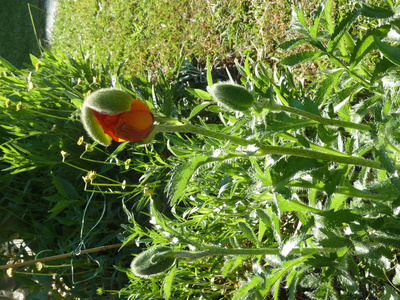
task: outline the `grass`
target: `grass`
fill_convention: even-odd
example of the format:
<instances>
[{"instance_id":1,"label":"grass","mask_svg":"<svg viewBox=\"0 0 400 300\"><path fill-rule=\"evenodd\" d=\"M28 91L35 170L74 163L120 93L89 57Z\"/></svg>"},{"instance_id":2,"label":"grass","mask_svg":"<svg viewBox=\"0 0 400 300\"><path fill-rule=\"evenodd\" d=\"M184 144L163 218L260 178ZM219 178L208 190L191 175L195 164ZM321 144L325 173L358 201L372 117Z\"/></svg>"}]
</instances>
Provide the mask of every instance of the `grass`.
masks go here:
<instances>
[{"instance_id":1,"label":"grass","mask_svg":"<svg viewBox=\"0 0 400 300\"><path fill-rule=\"evenodd\" d=\"M45 13L40 8L44 8L44 0L15 0L11 1L5 0L1 0L0 3L0 56L6 59L17 67L22 67L24 63L30 62L29 54L40 55L40 51L37 38L42 39L44 36ZM31 15L29 9L29 4L31 11ZM31 23L33 19L34 24Z\"/></svg>"},{"instance_id":2,"label":"grass","mask_svg":"<svg viewBox=\"0 0 400 300\"><path fill-rule=\"evenodd\" d=\"M80 51L81 47L85 50L94 50L104 58L112 51L115 61L128 60L126 66L129 73L136 74L145 71L153 72L158 69L174 68L177 60L182 56L204 64L206 57L210 58L214 65L232 65L234 59L242 59L249 54L256 60L265 60L279 55L277 45L287 39L289 33L285 32L290 22L291 10L291 2L286 0L279 0L271 2L242 0L220 1L173 0L169 1L103 1L87 0L78 2L61 0L59 16L56 21L54 36L55 41L54 48L65 49L71 53ZM308 14L314 9L316 0L307 4Z\"/></svg>"}]
</instances>

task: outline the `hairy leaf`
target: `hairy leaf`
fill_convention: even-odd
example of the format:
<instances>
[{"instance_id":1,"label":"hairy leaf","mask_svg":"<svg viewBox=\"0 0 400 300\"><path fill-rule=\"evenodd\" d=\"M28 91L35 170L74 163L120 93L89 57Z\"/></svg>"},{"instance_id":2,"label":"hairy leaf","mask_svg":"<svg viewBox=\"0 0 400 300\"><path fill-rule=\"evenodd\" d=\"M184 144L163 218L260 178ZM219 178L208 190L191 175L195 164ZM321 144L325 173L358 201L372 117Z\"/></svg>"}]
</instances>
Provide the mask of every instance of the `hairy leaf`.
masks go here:
<instances>
[{"instance_id":1,"label":"hairy leaf","mask_svg":"<svg viewBox=\"0 0 400 300\"><path fill-rule=\"evenodd\" d=\"M285 57L281 62L282 64L290 66L294 66L308 61L314 60L324 55L324 52L320 51L321 50L317 50L315 51L305 51Z\"/></svg>"},{"instance_id":2,"label":"hairy leaf","mask_svg":"<svg viewBox=\"0 0 400 300\"><path fill-rule=\"evenodd\" d=\"M366 2L362 2L361 8L362 8L361 12L364 16L376 19L382 19L389 18L393 16L394 16L395 12L391 9L380 7L370 4Z\"/></svg>"},{"instance_id":3,"label":"hairy leaf","mask_svg":"<svg viewBox=\"0 0 400 300\"><path fill-rule=\"evenodd\" d=\"M387 44L382 42L378 37L374 35L374 40L376 45L382 54L390 61L398 66L400 66L400 49L399 47L391 46Z\"/></svg>"}]
</instances>

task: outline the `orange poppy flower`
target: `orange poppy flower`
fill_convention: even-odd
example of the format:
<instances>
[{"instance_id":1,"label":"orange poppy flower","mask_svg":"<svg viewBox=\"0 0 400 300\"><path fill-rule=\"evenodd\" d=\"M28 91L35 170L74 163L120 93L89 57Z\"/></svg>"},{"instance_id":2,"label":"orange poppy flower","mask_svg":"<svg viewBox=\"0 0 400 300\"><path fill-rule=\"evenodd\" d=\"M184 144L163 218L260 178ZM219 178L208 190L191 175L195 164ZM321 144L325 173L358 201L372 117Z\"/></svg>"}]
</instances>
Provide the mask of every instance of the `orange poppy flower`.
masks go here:
<instances>
[{"instance_id":1,"label":"orange poppy flower","mask_svg":"<svg viewBox=\"0 0 400 300\"><path fill-rule=\"evenodd\" d=\"M85 129L92 138L101 144L106 145L110 145L112 140L119 142L131 141L136 142L146 139L153 130L154 117L148 106L144 103L138 100L134 99L126 92L118 89L109 88L95 91L85 98L82 108L81 118Z\"/></svg>"},{"instance_id":2,"label":"orange poppy flower","mask_svg":"<svg viewBox=\"0 0 400 300\"><path fill-rule=\"evenodd\" d=\"M131 141L135 142L140 141L148 137L153 128L154 117L148 106L139 100L133 99L130 110L119 114L113 115L104 114L91 109L97 120L103 128L104 132L117 142Z\"/></svg>"}]
</instances>

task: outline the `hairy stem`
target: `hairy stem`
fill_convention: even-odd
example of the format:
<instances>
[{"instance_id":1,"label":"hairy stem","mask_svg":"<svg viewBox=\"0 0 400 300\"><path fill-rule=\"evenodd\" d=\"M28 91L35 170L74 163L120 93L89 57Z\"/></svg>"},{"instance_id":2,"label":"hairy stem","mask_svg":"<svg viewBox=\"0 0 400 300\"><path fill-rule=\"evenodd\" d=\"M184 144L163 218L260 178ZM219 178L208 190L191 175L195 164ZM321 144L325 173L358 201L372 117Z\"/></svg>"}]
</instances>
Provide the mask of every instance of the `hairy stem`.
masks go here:
<instances>
[{"instance_id":1,"label":"hairy stem","mask_svg":"<svg viewBox=\"0 0 400 300\"><path fill-rule=\"evenodd\" d=\"M349 128L367 131L371 129L368 125L360 124L347 121L332 119L322 117L302 110L293 107L282 105L266 103L261 104L263 105L263 109L267 109L271 111L283 111L305 117L314 121L317 123L332 126L340 127Z\"/></svg>"},{"instance_id":2,"label":"hairy stem","mask_svg":"<svg viewBox=\"0 0 400 300\"><path fill-rule=\"evenodd\" d=\"M198 252L178 251L171 251L171 253L166 253L163 255L169 255L175 258L186 258L190 260L202 258L207 256L222 255L224 256L229 255L247 255L251 256L258 255L279 255L281 252L281 250L277 248L223 248L217 247L211 246L213 247L205 247L209 249L202 251ZM306 255L319 253L324 252L335 252L339 250L339 248L302 248L304 249L297 248L293 248L289 253L296 254L301 254Z\"/></svg>"},{"instance_id":3,"label":"hairy stem","mask_svg":"<svg viewBox=\"0 0 400 300\"><path fill-rule=\"evenodd\" d=\"M338 163L368 167L378 169L384 169L379 162L353 156L342 154L344 155L336 155L305 148L294 147L272 146L263 144L255 140L249 140L213 131L200 127L189 124L183 125L156 125L153 132L157 133L158 132L185 132L197 134L224 141L229 141L241 146L253 146L258 147L258 151L254 155L258 156L273 155L289 155L321 160Z\"/></svg>"}]
</instances>

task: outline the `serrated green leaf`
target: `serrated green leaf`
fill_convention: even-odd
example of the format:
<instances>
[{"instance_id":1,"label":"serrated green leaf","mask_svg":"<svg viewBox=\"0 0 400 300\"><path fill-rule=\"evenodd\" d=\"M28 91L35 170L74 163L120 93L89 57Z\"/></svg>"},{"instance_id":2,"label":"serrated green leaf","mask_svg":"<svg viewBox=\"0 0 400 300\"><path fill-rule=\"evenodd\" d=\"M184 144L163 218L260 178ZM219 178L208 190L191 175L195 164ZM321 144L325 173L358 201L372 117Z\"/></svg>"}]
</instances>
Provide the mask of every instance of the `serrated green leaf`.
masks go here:
<instances>
[{"instance_id":1,"label":"serrated green leaf","mask_svg":"<svg viewBox=\"0 0 400 300\"><path fill-rule=\"evenodd\" d=\"M315 38L317 38L320 21L321 21L322 13L324 10L324 4L321 2L318 6L315 13L314 18L314 23L310 28L310 34Z\"/></svg>"},{"instance_id":2,"label":"serrated green leaf","mask_svg":"<svg viewBox=\"0 0 400 300\"><path fill-rule=\"evenodd\" d=\"M344 70L342 69L337 71L336 71L328 75L328 77L321 82L320 83L316 94L316 98L315 100L316 104L320 105L324 103L326 99L330 97L331 93L339 80L340 76L343 74Z\"/></svg>"},{"instance_id":3,"label":"serrated green leaf","mask_svg":"<svg viewBox=\"0 0 400 300\"><path fill-rule=\"evenodd\" d=\"M260 247L260 243L257 238L251 227L245 222L241 221L242 222L238 222L238 225L240 229L246 238L251 241L254 245L259 245Z\"/></svg>"},{"instance_id":4,"label":"serrated green leaf","mask_svg":"<svg viewBox=\"0 0 400 300\"><path fill-rule=\"evenodd\" d=\"M361 219L360 215L355 212L356 211L345 209L342 210L333 211L335 210L324 211L319 213L321 215L325 218L325 223L330 224L330 226L336 227L340 227L341 226L345 223L351 223L356 221L361 223L360 219Z\"/></svg>"},{"instance_id":5,"label":"serrated green leaf","mask_svg":"<svg viewBox=\"0 0 400 300\"><path fill-rule=\"evenodd\" d=\"M383 57L377 64L376 62L375 68L371 77L371 84L372 84L378 80L379 80L389 73L389 71L397 66L389 60L387 58Z\"/></svg>"},{"instance_id":6,"label":"serrated green leaf","mask_svg":"<svg viewBox=\"0 0 400 300\"><path fill-rule=\"evenodd\" d=\"M336 188L339 184L345 174L347 170L348 169L344 167L335 170L329 174L329 178L326 179L326 183L327 182L324 187L324 189L326 192L328 196L330 196L335 192Z\"/></svg>"},{"instance_id":7,"label":"serrated green leaf","mask_svg":"<svg viewBox=\"0 0 400 300\"><path fill-rule=\"evenodd\" d=\"M370 18L379 19L389 18L393 16L394 16L395 12L391 9L380 7L370 4L366 2L362 2L361 7L361 11L362 15L363 15Z\"/></svg>"},{"instance_id":8,"label":"serrated green leaf","mask_svg":"<svg viewBox=\"0 0 400 300\"><path fill-rule=\"evenodd\" d=\"M289 253L302 242L306 239L310 237L309 235L300 234L291 237L285 241L283 246L281 248L281 255L285 257L288 256Z\"/></svg>"},{"instance_id":9,"label":"serrated green leaf","mask_svg":"<svg viewBox=\"0 0 400 300\"><path fill-rule=\"evenodd\" d=\"M180 164L175 168L171 174L171 178L169 183L167 187L167 195L171 203L174 204L181 197L183 193L187 188L188 183L190 179L196 170L203 164L208 160L208 156L198 155L191 158L187 161Z\"/></svg>"},{"instance_id":10,"label":"serrated green leaf","mask_svg":"<svg viewBox=\"0 0 400 300\"><path fill-rule=\"evenodd\" d=\"M224 277L228 276L229 272L231 272L237 268L238 266L242 265L243 261L249 256L243 255L242 256L238 256L233 259L229 260L226 261L223 268L222 272L222 276Z\"/></svg>"},{"instance_id":11,"label":"serrated green leaf","mask_svg":"<svg viewBox=\"0 0 400 300\"><path fill-rule=\"evenodd\" d=\"M354 83L354 84L346 88L343 88L341 89L331 97L331 104L335 106L335 112L337 111L336 107L338 106L340 107L342 103L348 99L353 93L357 91L358 88L360 88L360 84L358 83Z\"/></svg>"},{"instance_id":12,"label":"serrated green leaf","mask_svg":"<svg viewBox=\"0 0 400 300\"><path fill-rule=\"evenodd\" d=\"M289 29L292 30L296 31L308 37L311 37L310 32L308 31L304 15L303 10L299 7L300 8L293 7L292 12L292 16L291 23Z\"/></svg>"},{"instance_id":13,"label":"serrated green leaf","mask_svg":"<svg viewBox=\"0 0 400 300\"><path fill-rule=\"evenodd\" d=\"M307 256L303 256L293 260L284 262L283 267L283 268L268 276L265 283L265 287L266 291L270 291L277 281L282 279L282 277L294 267L301 264L313 256L307 255Z\"/></svg>"},{"instance_id":14,"label":"serrated green leaf","mask_svg":"<svg viewBox=\"0 0 400 300\"><path fill-rule=\"evenodd\" d=\"M353 246L349 238L345 237L342 233L335 229L333 228L335 228L334 224L329 223L322 225L325 226L319 229L320 233L319 234L315 234L315 236L320 246L324 247L333 248L340 248Z\"/></svg>"},{"instance_id":15,"label":"serrated green leaf","mask_svg":"<svg viewBox=\"0 0 400 300\"><path fill-rule=\"evenodd\" d=\"M280 217L272 211L271 207L269 207L264 210L262 209L257 209L257 214L261 220L268 228L272 228L274 235L275 239L279 242L281 242L280 221Z\"/></svg>"},{"instance_id":16,"label":"serrated green leaf","mask_svg":"<svg viewBox=\"0 0 400 300\"><path fill-rule=\"evenodd\" d=\"M359 9L354 12L341 21L339 25L335 27L335 29L331 37L331 39L327 47L327 48L329 52L333 52L336 48L345 32L347 31L352 24L358 17L361 13L361 9Z\"/></svg>"},{"instance_id":17,"label":"serrated green leaf","mask_svg":"<svg viewBox=\"0 0 400 300\"><path fill-rule=\"evenodd\" d=\"M363 37L362 39L358 40L358 41L352 53L352 55L350 59L350 69L353 69L370 51L374 49L375 45L374 40L374 35L378 37L378 38L382 38L387 35L387 34L390 30L390 25L384 25L367 32Z\"/></svg>"},{"instance_id":18,"label":"serrated green leaf","mask_svg":"<svg viewBox=\"0 0 400 300\"><path fill-rule=\"evenodd\" d=\"M314 50L316 51L306 51L288 56L283 59L282 59L281 63L285 65L292 66L309 61L314 60L323 55L325 53L319 50Z\"/></svg>"},{"instance_id":19,"label":"serrated green leaf","mask_svg":"<svg viewBox=\"0 0 400 300\"><path fill-rule=\"evenodd\" d=\"M359 285L358 280L357 280L347 271L342 269L338 269L337 271L338 273L337 277L339 281L346 289L348 291L352 293L357 293L359 290Z\"/></svg>"},{"instance_id":20,"label":"serrated green leaf","mask_svg":"<svg viewBox=\"0 0 400 300\"><path fill-rule=\"evenodd\" d=\"M281 159L272 166L270 171L274 186L276 191L280 191L291 179L294 176L298 173L304 171L313 170L322 167L324 163L321 163L314 159L296 157L292 156L289 157L285 157Z\"/></svg>"},{"instance_id":21,"label":"serrated green leaf","mask_svg":"<svg viewBox=\"0 0 400 300\"><path fill-rule=\"evenodd\" d=\"M386 170L388 173L393 174L396 170L394 165L387 154L387 153L384 147L382 145L378 151L377 149L377 155L381 164Z\"/></svg>"},{"instance_id":22,"label":"serrated green leaf","mask_svg":"<svg viewBox=\"0 0 400 300\"><path fill-rule=\"evenodd\" d=\"M327 29L330 34L333 34L334 30L334 25L332 9L333 7L333 0L327 0L325 6L325 18L327 25Z\"/></svg>"},{"instance_id":23,"label":"serrated green leaf","mask_svg":"<svg viewBox=\"0 0 400 300\"><path fill-rule=\"evenodd\" d=\"M233 300L237 300L244 299L247 297L250 290L259 285L264 281L261 277L257 276L255 276L251 278L251 280L247 283L246 283L239 288L233 298Z\"/></svg>"},{"instance_id":24,"label":"serrated green leaf","mask_svg":"<svg viewBox=\"0 0 400 300\"><path fill-rule=\"evenodd\" d=\"M400 66L400 49L399 47L391 46L387 44L382 42L377 36L373 35L375 43L381 53L390 61L398 66Z\"/></svg>"},{"instance_id":25,"label":"serrated green leaf","mask_svg":"<svg viewBox=\"0 0 400 300\"><path fill-rule=\"evenodd\" d=\"M309 42L309 39L305 38L296 38L279 44L279 46L281 49L288 50L292 48L293 47L300 45L304 43Z\"/></svg>"}]
</instances>

